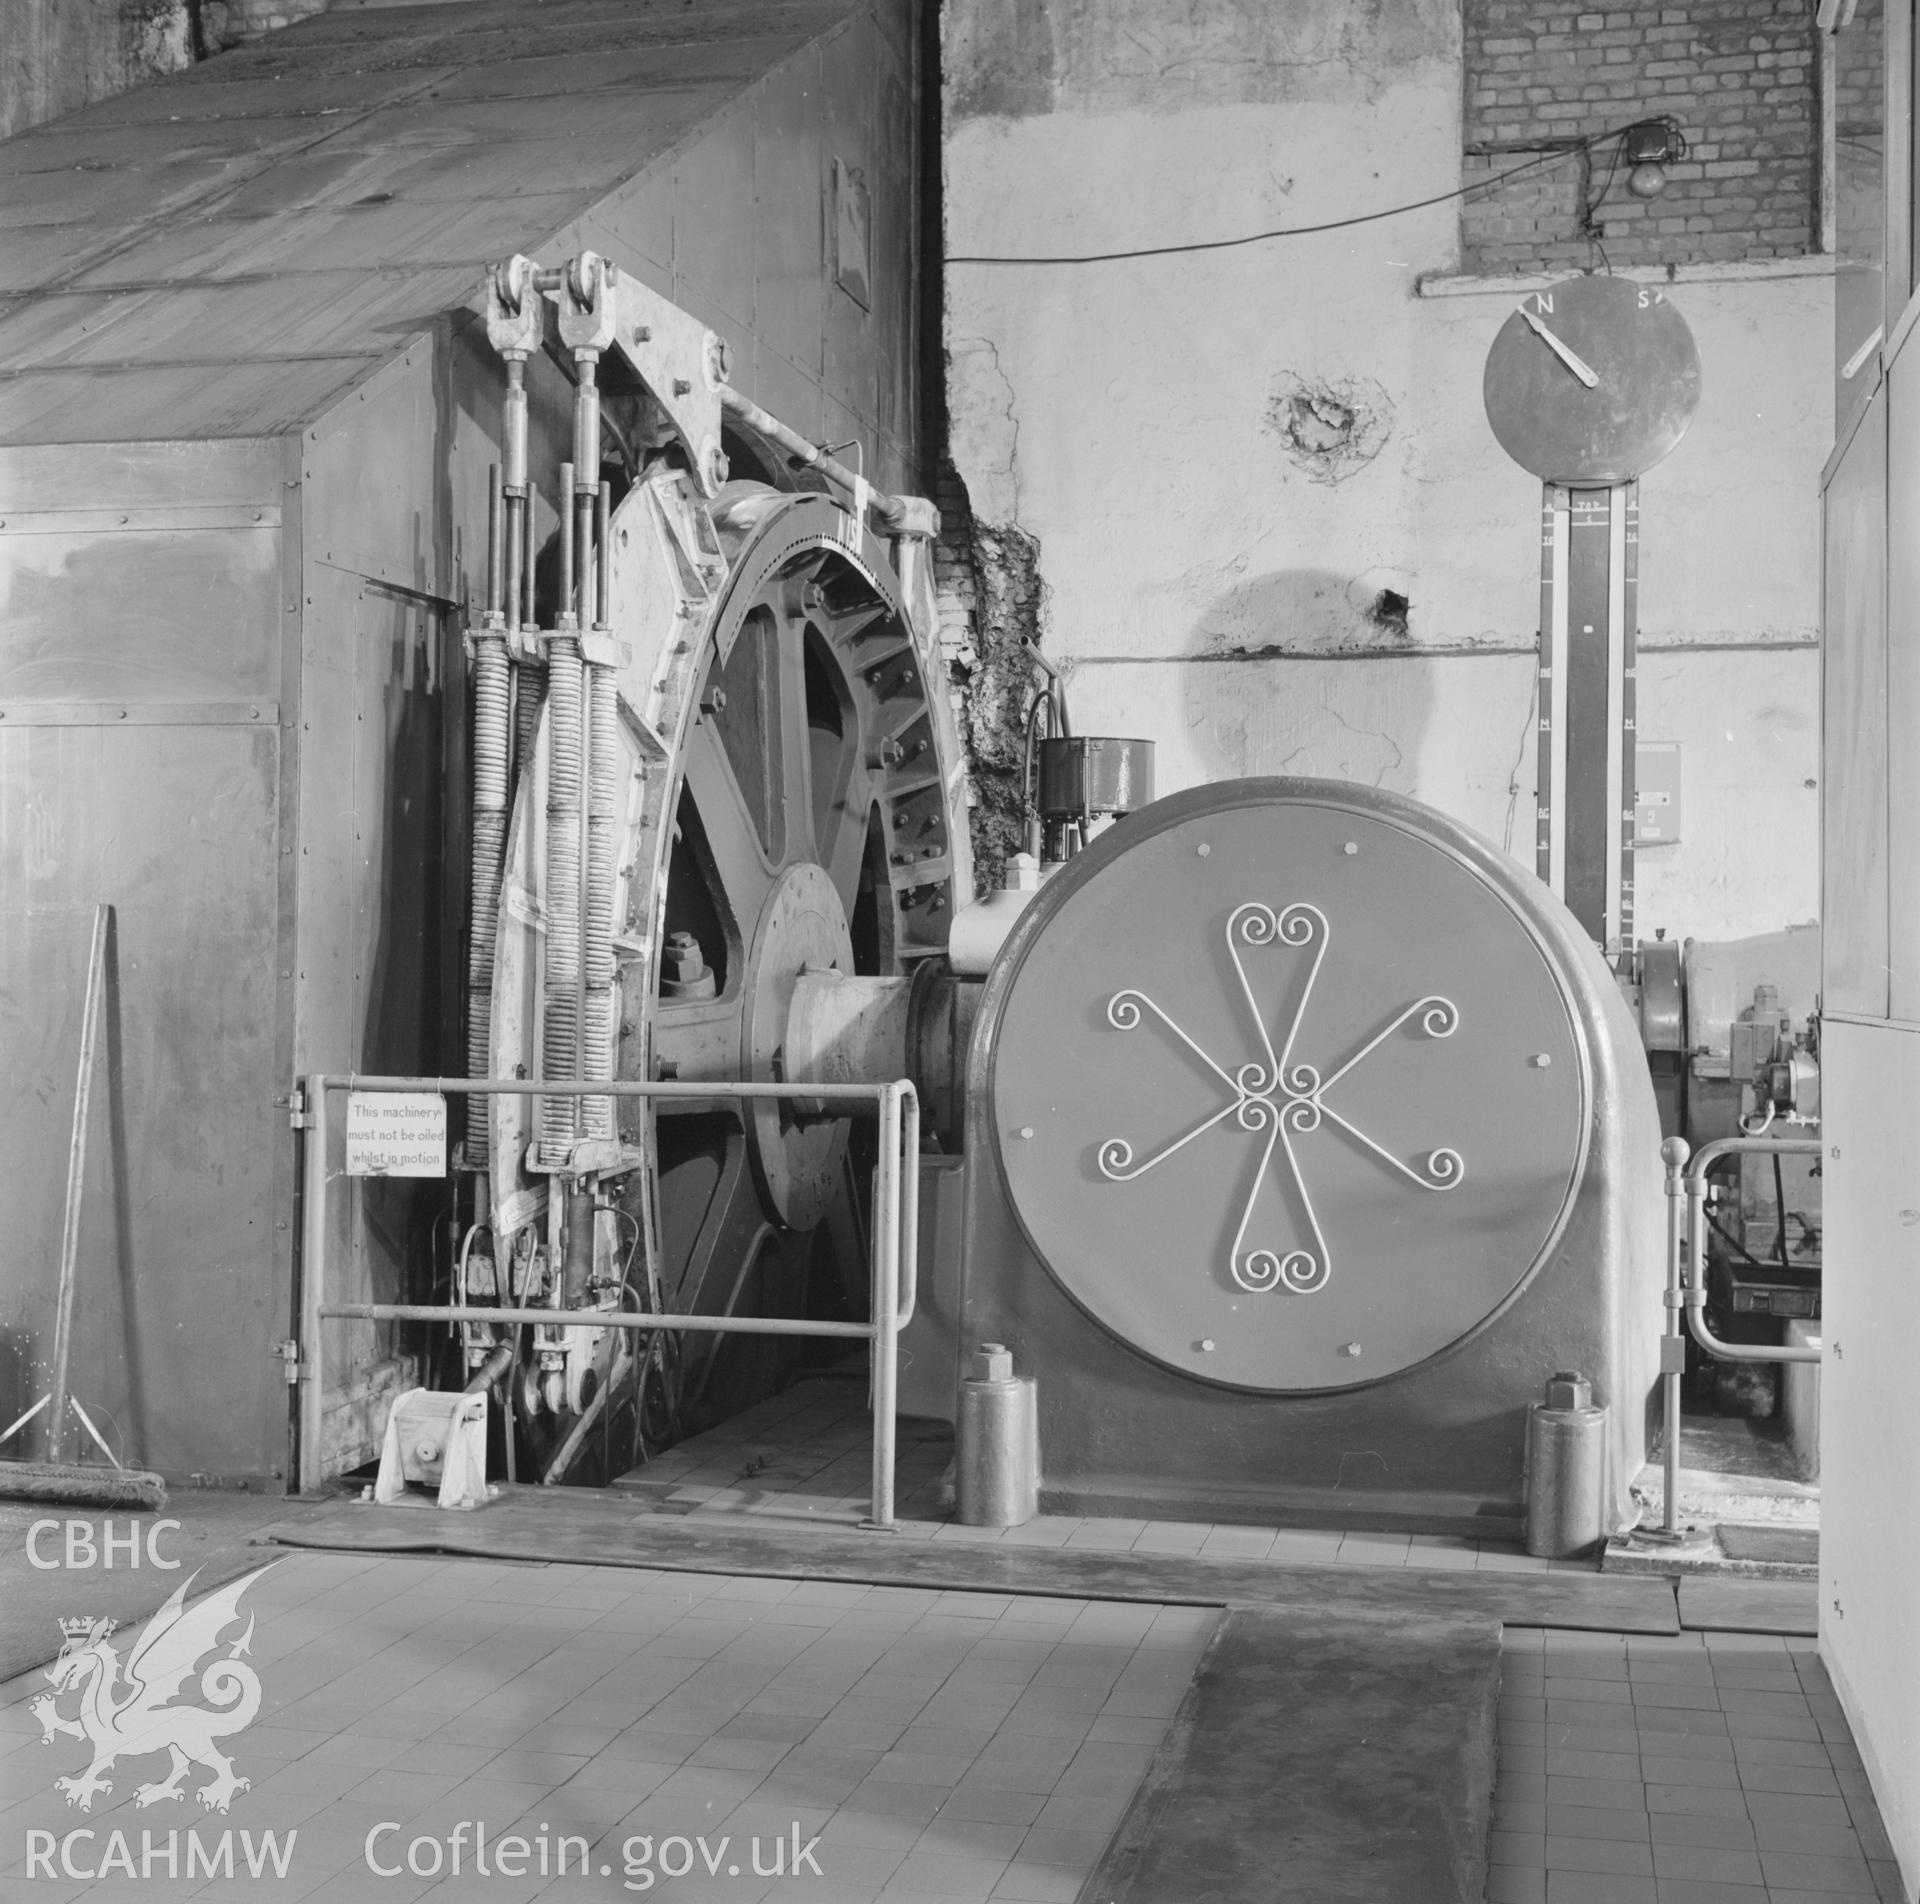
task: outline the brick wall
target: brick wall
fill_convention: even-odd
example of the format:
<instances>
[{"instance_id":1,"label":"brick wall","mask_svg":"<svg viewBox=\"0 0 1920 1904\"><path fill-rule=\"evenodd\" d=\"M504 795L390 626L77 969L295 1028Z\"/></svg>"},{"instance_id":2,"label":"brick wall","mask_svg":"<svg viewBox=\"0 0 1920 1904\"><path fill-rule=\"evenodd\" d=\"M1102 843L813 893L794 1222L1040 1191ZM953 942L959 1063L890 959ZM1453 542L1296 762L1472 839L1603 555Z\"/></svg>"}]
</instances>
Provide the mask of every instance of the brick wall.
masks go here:
<instances>
[{"instance_id":1,"label":"brick wall","mask_svg":"<svg viewBox=\"0 0 1920 1904\"><path fill-rule=\"evenodd\" d=\"M1687 160L1668 168L1667 189L1650 202L1631 196L1623 164L1595 215L1608 260L1617 268L1721 262L1799 255L1817 248L1819 121L1810 0L1703 0L1599 9L1576 0L1465 0L1465 184L1522 165L1540 142L1598 134L1640 118L1672 115L1691 144ZM1465 199L1462 214L1462 270L1471 273L1522 273L1589 265L1596 259L1581 229L1582 188L1599 193L1616 149L1610 142L1593 148L1590 185L1571 156Z\"/></svg>"}]
</instances>

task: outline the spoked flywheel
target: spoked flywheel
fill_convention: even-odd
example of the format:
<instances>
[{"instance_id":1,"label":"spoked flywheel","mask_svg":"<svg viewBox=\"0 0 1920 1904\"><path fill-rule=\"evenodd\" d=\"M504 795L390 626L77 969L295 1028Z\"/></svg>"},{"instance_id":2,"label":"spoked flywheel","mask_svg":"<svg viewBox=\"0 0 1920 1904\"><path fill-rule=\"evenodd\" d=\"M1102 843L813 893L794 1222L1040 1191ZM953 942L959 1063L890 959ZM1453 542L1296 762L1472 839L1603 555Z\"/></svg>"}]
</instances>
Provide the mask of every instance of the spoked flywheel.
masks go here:
<instances>
[{"instance_id":1,"label":"spoked flywheel","mask_svg":"<svg viewBox=\"0 0 1920 1904\"><path fill-rule=\"evenodd\" d=\"M796 988L807 973L878 978L911 974L943 953L956 894L952 813L957 759L930 618L910 612L889 549L831 497L733 482L707 503L686 475L663 467L634 487L611 517L609 543L612 650L581 646L617 672L619 721L588 722L587 813L617 809L611 1045L596 1052L592 997L582 1009L584 1074L697 1082L798 1077L787 1045ZM503 1296L589 1311L626 1305L675 1312L865 1320L868 1302L866 1211L874 1148L867 1126L789 1104L681 1096L664 1102L621 1098L598 1136L584 1112L570 1144L549 1142L539 1100L499 1100L492 1121L493 1251ZM575 1480L608 1480L636 1456L774 1391L810 1351L804 1340L747 1335L625 1336L569 1317L521 1355L517 1396L528 1457ZM550 881L572 864L549 850L557 815L551 690L514 791L495 967L491 1065L497 1074L548 1075Z\"/></svg>"}]
</instances>

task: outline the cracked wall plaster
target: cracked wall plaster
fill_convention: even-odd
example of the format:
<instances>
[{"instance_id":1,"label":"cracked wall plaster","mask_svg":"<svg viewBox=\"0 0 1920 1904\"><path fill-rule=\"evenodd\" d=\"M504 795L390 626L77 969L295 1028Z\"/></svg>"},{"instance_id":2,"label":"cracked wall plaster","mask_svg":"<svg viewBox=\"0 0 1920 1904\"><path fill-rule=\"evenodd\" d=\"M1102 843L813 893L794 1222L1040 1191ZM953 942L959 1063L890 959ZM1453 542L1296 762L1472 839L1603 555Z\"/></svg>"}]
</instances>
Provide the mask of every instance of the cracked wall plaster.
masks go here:
<instances>
[{"instance_id":1,"label":"cracked wall plaster","mask_svg":"<svg viewBox=\"0 0 1920 1904\"><path fill-rule=\"evenodd\" d=\"M1354 376L1332 379L1307 378L1289 371L1274 378L1266 408L1265 425L1291 464L1317 483L1338 484L1357 473L1381 453L1392 431L1397 406L1383 385L1370 377Z\"/></svg>"},{"instance_id":2,"label":"cracked wall plaster","mask_svg":"<svg viewBox=\"0 0 1920 1904\"><path fill-rule=\"evenodd\" d=\"M1022 778L1024 718L1038 681L1028 648L1042 645L1046 600L1038 540L1014 524L977 519L965 486L949 466L940 485L941 534L936 563L942 639L969 781L969 812L977 891L984 894L998 885L1006 856L1026 846Z\"/></svg>"}]
</instances>

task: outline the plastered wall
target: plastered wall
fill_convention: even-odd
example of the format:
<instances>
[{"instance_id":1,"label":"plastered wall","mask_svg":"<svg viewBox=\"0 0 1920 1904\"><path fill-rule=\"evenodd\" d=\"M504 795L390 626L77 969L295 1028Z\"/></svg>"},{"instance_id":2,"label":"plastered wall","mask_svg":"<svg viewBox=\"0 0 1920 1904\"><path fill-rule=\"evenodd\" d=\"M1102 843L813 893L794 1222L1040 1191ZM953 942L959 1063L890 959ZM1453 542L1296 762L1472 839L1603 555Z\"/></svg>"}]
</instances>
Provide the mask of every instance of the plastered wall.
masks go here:
<instances>
[{"instance_id":1,"label":"plastered wall","mask_svg":"<svg viewBox=\"0 0 1920 1904\"><path fill-rule=\"evenodd\" d=\"M1043 5L1011 11L960 0L946 30L946 334L952 459L977 521L1014 526L1037 541L1042 644L1068 672L1078 729L1146 735L1159 742L1161 790L1240 773L1331 774L1411 793L1527 854L1535 783L1531 665L1538 617L1538 484L1500 452L1483 420L1481 365L1521 281L1459 280L1459 207L1448 202L1371 224L1226 250L1090 265L981 265L966 258L1105 252L1328 222L1445 192L1461 180L1461 51L1454 9L1404 0L1358 9ZM1668 288L1700 340L1706 392L1688 439L1642 486L1642 733L1682 743L1684 837L1641 855L1641 919L1679 935L1738 936L1816 915L1818 472L1830 443L1831 275L1816 259L1682 269Z\"/></svg>"}]
</instances>

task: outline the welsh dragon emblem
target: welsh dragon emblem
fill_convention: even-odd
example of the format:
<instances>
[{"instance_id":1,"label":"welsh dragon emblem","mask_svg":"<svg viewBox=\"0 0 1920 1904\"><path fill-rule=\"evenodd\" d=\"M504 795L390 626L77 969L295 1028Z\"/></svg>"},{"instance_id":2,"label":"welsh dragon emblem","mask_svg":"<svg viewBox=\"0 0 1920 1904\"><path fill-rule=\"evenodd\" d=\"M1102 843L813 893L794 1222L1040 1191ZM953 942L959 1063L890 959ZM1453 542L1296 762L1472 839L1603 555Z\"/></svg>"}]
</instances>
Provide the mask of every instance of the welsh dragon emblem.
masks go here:
<instances>
[{"instance_id":1,"label":"welsh dragon emblem","mask_svg":"<svg viewBox=\"0 0 1920 1904\"><path fill-rule=\"evenodd\" d=\"M245 1660L254 1630L253 1616L222 1657L201 1665L238 1617L241 1596L274 1562L186 1607L184 1603L196 1573L176 1588L123 1661L110 1640L118 1622L84 1617L61 1620L65 1644L45 1675L56 1691L33 1698L29 1709L43 1727L43 1745L63 1735L90 1740L94 1756L84 1772L55 1781L68 1804L86 1811L113 1786L103 1775L118 1759L167 1752L172 1760L168 1777L137 1787L136 1803L143 1808L165 1800L184 1799L183 1783L196 1763L215 1775L197 1791L202 1806L225 1814L234 1796L250 1788L215 1742L245 1728L258 1713L262 1692L256 1671ZM197 1671L200 1703L169 1703ZM56 1702L71 1690L79 1694L78 1718L61 1717Z\"/></svg>"}]
</instances>

